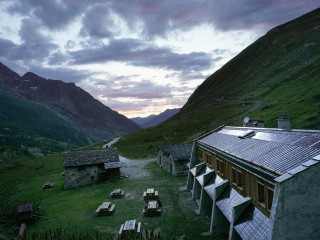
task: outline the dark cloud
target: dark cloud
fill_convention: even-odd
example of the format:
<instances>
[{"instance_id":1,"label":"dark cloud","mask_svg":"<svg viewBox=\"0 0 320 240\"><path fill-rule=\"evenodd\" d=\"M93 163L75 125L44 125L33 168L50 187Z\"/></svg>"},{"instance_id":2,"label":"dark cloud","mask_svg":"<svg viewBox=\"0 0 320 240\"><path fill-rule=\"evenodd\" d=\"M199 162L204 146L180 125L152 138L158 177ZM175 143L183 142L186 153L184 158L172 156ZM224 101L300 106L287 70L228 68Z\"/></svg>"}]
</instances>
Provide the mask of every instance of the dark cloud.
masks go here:
<instances>
[{"instance_id":1,"label":"dark cloud","mask_svg":"<svg viewBox=\"0 0 320 240\"><path fill-rule=\"evenodd\" d=\"M266 31L274 26L299 16L320 6L319 1L309 0L279 0L275 1L265 0L236 0L220 1L190 0L165 0L159 1L141 0L137 1L127 0L116 0L112 1L102 0L52 0L48 1L40 0L14 0L8 9L9 13L18 13L22 15L39 19L45 26L51 29L63 29L72 21L78 17L83 16L81 34L87 36L103 38L112 36L117 26L110 14L115 14L125 21L129 29L135 32L139 29L148 37L160 36L164 36L171 30L186 30L204 23L213 25L219 30L247 29L259 25Z\"/></svg>"},{"instance_id":2,"label":"dark cloud","mask_svg":"<svg viewBox=\"0 0 320 240\"><path fill-rule=\"evenodd\" d=\"M3 57L8 57L10 55L10 51L17 46L15 45L17 44L15 44L11 41L0 37L0 56Z\"/></svg>"},{"instance_id":3,"label":"dark cloud","mask_svg":"<svg viewBox=\"0 0 320 240\"><path fill-rule=\"evenodd\" d=\"M96 38L108 38L113 36L112 29L115 29L116 27L114 20L114 19L111 15L111 11L109 5L110 4L97 4L92 6L87 10L85 15L82 20L82 28L80 32L81 37L82 36L88 36Z\"/></svg>"},{"instance_id":4,"label":"dark cloud","mask_svg":"<svg viewBox=\"0 0 320 240\"><path fill-rule=\"evenodd\" d=\"M56 51L58 52L52 53L53 54L49 55L47 61L48 59L48 64L51 65L58 65L65 64L68 60L69 58L67 54L64 54L60 51Z\"/></svg>"},{"instance_id":5,"label":"dark cloud","mask_svg":"<svg viewBox=\"0 0 320 240\"><path fill-rule=\"evenodd\" d=\"M91 76L92 73L89 71L79 70L75 70L67 68L60 67L52 68L48 68L37 65L30 65L28 71L32 72L47 79L61 80L65 82L72 82L77 83Z\"/></svg>"},{"instance_id":6,"label":"dark cloud","mask_svg":"<svg viewBox=\"0 0 320 240\"><path fill-rule=\"evenodd\" d=\"M197 71L206 70L211 67L212 62L211 55L203 52L194 52L187 54L180 54L172 52L169 48L165 48L149 45L145 45L142 41L134 39L122 39L118 40L112 40L109 44L98 47L94 47L71 52L68 53L73 57L73 64L80 64L101 63L111 61L125 62L137 66L162 68L174 70Z\"/></svg>"},{"instance_id":7,"label":"dark cloud","mask_svg":"<svg viewBox=\"0 0 320 240\"><path fill-rule=\"evenodd\" d=\"M174 0L152 1L144 0L139 1L123 0L119 0L112 3L113 10L117 12L127 22L128 26L133 26L135 22L140 21L144 22L144 33L149 36L164 36L168 31L177 29L182 30L189 29L203 23L212 24L218 29L222 30L243 29L248 29L258 25L264 28L265 31L278 24L303 14L320 6L319 2L311 0L297 1L299 0L281 0L277 1L263 0L239 0L217 1L182 0L178 1Z\"/></svg>"},{"instance_id":8,"label":"dark cloud","mask_svg":"<svg viewBox=\"0 0 320 240\"><path fill-rule=\"evenodd\" d=\"M17 13L23 16L27 16L41 20L44 26L45 26L52 30L55 29L62 29L68 26L68 24L83 12L88 3L89 2L76 1L78 2L66 0L51 0L47 1L39 0L15 0L8 8L9 13Z\"/></svg>"},{"instance_id":9,"label":"dark cloud","mask_svg":"<svg viewBox=\"0 0 320 240\"><path fill-rule=\"evenodd\" d=\"M0 48L0 55L7 58L9 60L23 60L28 62L31 61L43 61L49 56L51 52L59 47L58 45L52 43L50 38L44 35L40 32L38 20L23 19L21 23L21 28L19 32L20 37L22 42L20 45L16 44L11 41L1 38L0 39L1 43Z\"/></svg>"}]
</instances>

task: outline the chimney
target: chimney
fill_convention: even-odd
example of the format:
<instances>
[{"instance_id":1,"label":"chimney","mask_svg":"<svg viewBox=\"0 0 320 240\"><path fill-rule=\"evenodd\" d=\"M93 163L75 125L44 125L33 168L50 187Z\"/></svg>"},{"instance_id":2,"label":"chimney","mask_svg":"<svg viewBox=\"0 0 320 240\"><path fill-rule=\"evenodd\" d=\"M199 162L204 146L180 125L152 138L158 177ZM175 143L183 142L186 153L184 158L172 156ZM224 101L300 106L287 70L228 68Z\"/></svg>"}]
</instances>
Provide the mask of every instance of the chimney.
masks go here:
<instances>
[{"instance_id":1,"label":"chimney","mask_svg":"<svg viewBox=\"0 0 320 240\"><path fill-rule=\"evenodd\" d=\"M281 129L290 129L290 120L287 115L281 115L279 116L278 117L278 128Z\"/></svg>"}]
</instances>

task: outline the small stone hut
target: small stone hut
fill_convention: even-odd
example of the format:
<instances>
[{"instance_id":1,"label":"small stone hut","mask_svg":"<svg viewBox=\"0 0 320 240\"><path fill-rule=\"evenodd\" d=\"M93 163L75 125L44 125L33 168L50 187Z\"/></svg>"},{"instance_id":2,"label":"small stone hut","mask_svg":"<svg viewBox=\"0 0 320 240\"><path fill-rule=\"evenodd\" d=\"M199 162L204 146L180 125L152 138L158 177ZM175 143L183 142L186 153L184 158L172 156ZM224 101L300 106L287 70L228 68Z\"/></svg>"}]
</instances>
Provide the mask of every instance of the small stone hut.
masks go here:
<instances>
[{"instance_id":1,"label":"small stone hut","mask_svg":"<svg viewBox=\"0 0 320 240\"><path fill-rule=\"evenodd\" d=\"M81 186L95 183L99 181L105 181L119 179L120 175L121 162L120 162L118 153L115 148L105 148L107 149L89 150L69 151L64 153L63 160L63 166L65 169L65 184L64 188L69 189Z\"/></svg>"},{"instance_id":2,"label":"small stone hut","mask_svg":"<svg viewBox=\"0 0 320 240\"><path fill-rule=\"evenodd\" d=\"M23 205L19 205L17 209L18 216L18 220L22 222L28 221L32 220L33 216L33 210L34 212L33 205L34 204L21 204Z\"/></svg>"},{"instance_id":3,"label":"small stone hut","mask_svg":"<svg viewBox=\"0 0 320 240\"><path fill-rule=\"evenodd\" d=\"M176 145L163 145L158 148L158 158L157 156L158 165L173 175L178 176L187 175L188 171L188 167L187 165L190 161L191 152L192 148L192 144L180 144Z\"/></svg>"}]
</instances>

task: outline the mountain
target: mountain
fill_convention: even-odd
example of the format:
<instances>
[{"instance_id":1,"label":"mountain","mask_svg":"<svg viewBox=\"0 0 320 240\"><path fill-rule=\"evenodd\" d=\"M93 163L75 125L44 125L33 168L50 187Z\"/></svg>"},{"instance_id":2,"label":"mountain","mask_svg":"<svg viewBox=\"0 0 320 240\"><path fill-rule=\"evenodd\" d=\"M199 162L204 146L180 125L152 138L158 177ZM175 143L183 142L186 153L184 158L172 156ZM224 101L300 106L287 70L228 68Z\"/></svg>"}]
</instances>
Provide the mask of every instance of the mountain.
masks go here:
<instances>
[{"instance_id":1,"label":"mountain","mask_svg":"<svg viewBox=\"0 0 320 240\"><path fill-rule=\"evenodd\" d=\"M77 127L85 131L92 137L96 139L102 139L135 131L141 129L138 125L124 116L112 110L94 98L88 93L73 83L66 83L62 81L46 79L39 76L33 73L29 72L21 77L1 63L0 64L0 86L7 92L21 97L28 100L39 103L48 107L53 110L66 120L69 121Z\"/></svg>"},{"instance_id":2,"label":"mountain","mask_svg":"<svg viewBox=\"0 0 320 240\"><path fill-rule=\"evenodd\" d=\"M35 154L48 154L54 152L58 152L78 146L86 145L94 141L87 134L74 126L57 115L56 113L44 106L7 93L0 89L0 151L6 151L5 147L10 146L10 151L12 152L15 147L17 152L21 152L18 150L27 147Z\"/></svg>"},{"instance_id":3,"label":"mountain","mask_svg":"<svg viewBox=\"0 0 320 240\"><path fill-rule=\"evenodd\" d=\"M142 125L151 119L155 116L157 115L153 114L151 115L150 115L146 117L141 117L129 118L141 127L142 127Z\"/></svg>"},{"instance_id":4,"label":"mountain","mask_svg":"<svg viewBox=\"0 0 320 240\"><path fill-rule=\"evenodd\" d=\"M165 121L174 115L179 112L180 108L175 108L177 109L168 109L163 112L159 114L154 116L150 119L144 123L142 124L142 128L147 128L155 126Z\"/></svg>"},{"instance_id":5,"label":"mountain","mask_svg":"<svg viewBox=\"0 0 320 240\"><path fill-rule=\"evenodd\" d=\"M320 8L296 19L274 28L245 49L204 81L193 93L178 114L174 116L164 123L153 128L149 128L126 136L116 144L121 153L126 152L134 158L139 150L146 156L155 155L157 147L162 144L189 142L196 137L221 125L230 125L241 126L243 118L247 115L251 119L258 119L265 120L265 127L277 127L276 117L286 113L291 120L291 128L320 129L320 14ZM133 149L133 144L138 147Z\"/></svg>"},{"instance_id":6,"label":"mountain","mask_svg":"<svg viewBox=\"0 0 320 240\"><path fill-rule=\"evenodd\" d=\"M165 121L174 115L179 112L180 108L175 108L177 109L168 109L161 113L157 115L154 114L144 118L139 117L130 119L132 120L137 123L137 124L143 128L147 128L155 126Z\"/></svg>"}]
</instances>

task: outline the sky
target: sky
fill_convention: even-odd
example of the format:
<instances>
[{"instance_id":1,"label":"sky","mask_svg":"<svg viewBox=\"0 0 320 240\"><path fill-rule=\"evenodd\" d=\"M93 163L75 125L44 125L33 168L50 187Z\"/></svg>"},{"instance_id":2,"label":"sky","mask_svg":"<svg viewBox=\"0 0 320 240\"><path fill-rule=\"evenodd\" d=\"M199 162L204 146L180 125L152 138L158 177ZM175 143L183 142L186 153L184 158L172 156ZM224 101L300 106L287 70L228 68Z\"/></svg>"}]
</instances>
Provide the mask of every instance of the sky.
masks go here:
<instances>
[{"instance_id":1,"label":"sky","mask_svg":"<svg viewBox=\"0 0 320 240\"><path fill-rule=\"evenodd\" d=\"M20 75L30 71L47 79L54 79L75 83L107 106L130 118L138 116L142 117L162 112L167 109L182 107L196 88L209 76L244 49L272 28L302 15L320 6L320 1L316 0L13 0L0 0L0 61Z\"/></svg>"}]
</instances>

